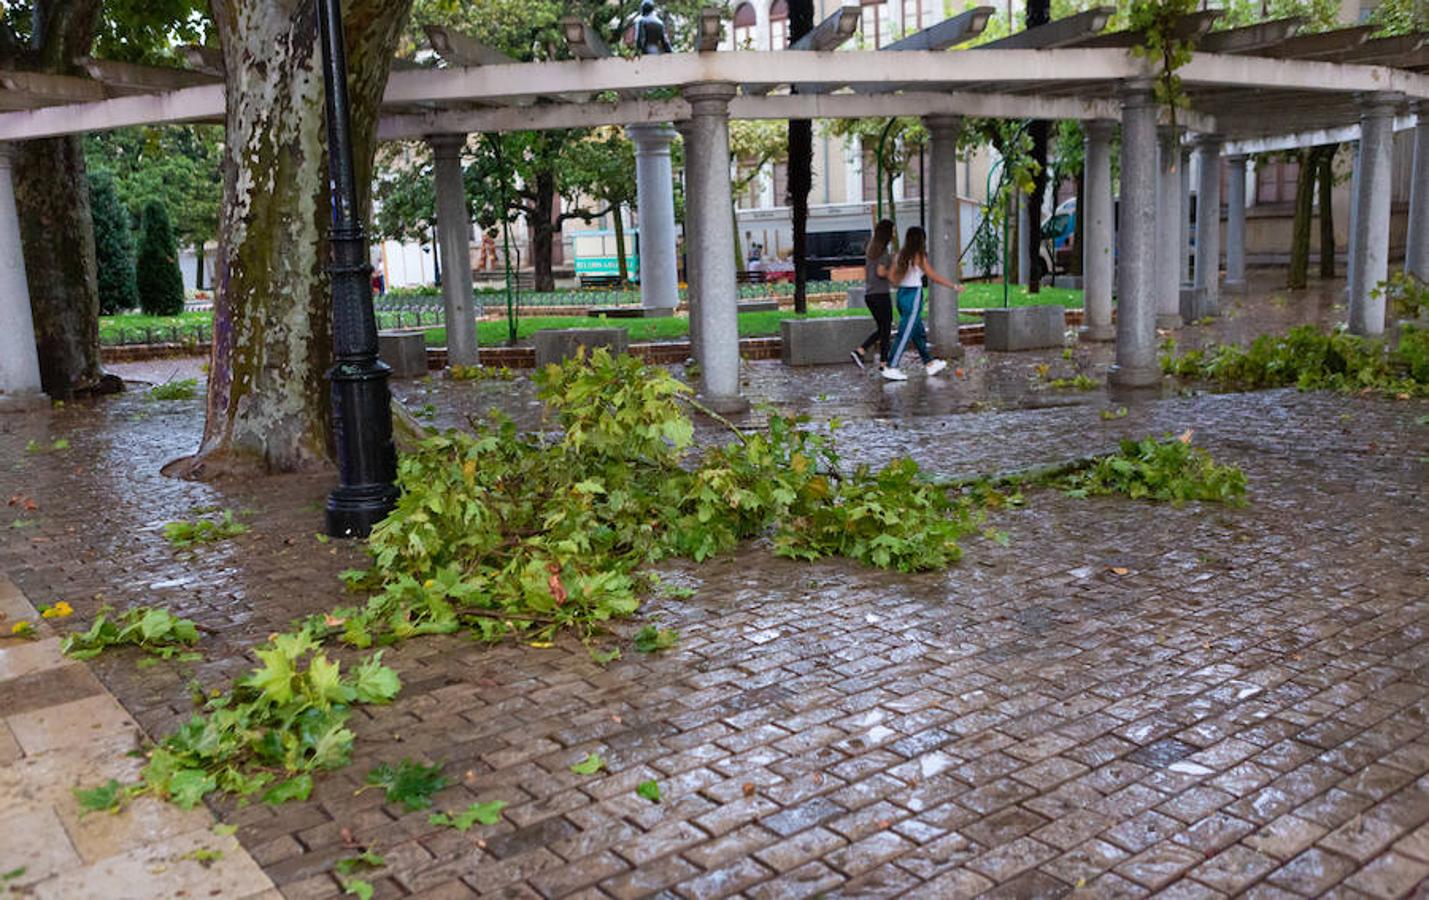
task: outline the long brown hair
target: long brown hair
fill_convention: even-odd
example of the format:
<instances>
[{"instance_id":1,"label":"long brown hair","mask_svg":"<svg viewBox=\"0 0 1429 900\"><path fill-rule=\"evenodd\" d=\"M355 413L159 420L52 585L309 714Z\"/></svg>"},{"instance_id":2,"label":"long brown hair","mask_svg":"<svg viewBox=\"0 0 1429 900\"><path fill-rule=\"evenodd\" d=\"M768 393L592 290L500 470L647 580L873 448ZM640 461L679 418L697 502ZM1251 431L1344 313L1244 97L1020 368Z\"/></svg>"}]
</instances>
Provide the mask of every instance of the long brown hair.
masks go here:
<instances>
[{"instance_id":1,"label":"long brown hair","mask_svg":"<svg viewBox=\"0 0 1429 900\"><path fill-rule=\"evenodd\" d=\"M911 265L926 254L926 232L920 226L911 226L907 231L903 245L898 254L893 273L895 280L900 280L905 276Z\"/></svg>"},{"instance_id":2,"label":"long brown hair","mask_svg":"<svg viewBox=\"0 0 1429 900\"><path fill-rule=\"evenodd\" d=\"M890 219L883 219L875 225L871 239L866 248L866 259L871 261L878 259L884 255L893 239L895 231L895 225Z\"/></svg>"}]
</instances>

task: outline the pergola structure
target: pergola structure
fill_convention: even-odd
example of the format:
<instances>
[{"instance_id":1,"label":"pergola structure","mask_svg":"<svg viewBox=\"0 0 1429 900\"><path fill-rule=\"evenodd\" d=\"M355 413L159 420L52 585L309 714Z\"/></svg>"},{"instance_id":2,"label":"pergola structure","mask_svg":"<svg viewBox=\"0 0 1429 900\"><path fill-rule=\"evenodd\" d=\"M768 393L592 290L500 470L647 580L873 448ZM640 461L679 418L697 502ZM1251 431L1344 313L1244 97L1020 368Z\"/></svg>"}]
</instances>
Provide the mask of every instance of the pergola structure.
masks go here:
<instances>
[{"instance_id":1,"label":"pergola structure","mask_svg":"<svg viewBox=\"0 0 1429 900\"><path fill-rule=\"evenodd\" d=\"M930 131L929 230L931 256L947 272L960 254L955 179L956 145L964 117L1074 119L1086 122L1084 262L1085 339L1116 341L1115 385L1144 386L1159 382L1155 329L1217 312L1220 286L1220 229L1204 228L1196 246L1195 286L1184 292L1177 252L1186 238L1185 157L1193 150L1201 155L1200 208L1220 209L1219 159L1228 155L1230 168L1225 257L1227 286L1244 283L1245 154L1332 141L1358 141L1350 245L1349 326L1356 334L1377 335L1385 329L1385 306L1372 288L1387 276L1392 135L1397 123L1416 129L1406 268L1425 278L1429 273L1429 34L1374 39L1366 26L1299 36L1300 20L1288 19L1212 32L1217 12L1194 13L1180 20L1182 34L1199 39L1192 60L1177 71L1190 102L1171 119L1153 97L1153 64L1128 51L1142 40L1137 32L1104 32L1112 9L1093 9L966 50L955 49L981 34L993 9L980 6L877 51L835 51L859 27L858 5L842 7L787 52L717 52L722 22L714 9L699 16L695 52L629 59L615 57L588 26L573 18L562 23L573 61L518 63L452 29L427 30L443 68L394 64L384 99L379 139L430 139L435 150L439 241L459 258L469 217L461 207L460 151L469 133L625 124L636 144L646 308L673 307L675 239L669 168L670 122L685 136L692 331L701 365L702 395L717 408L740 406L728 125L729 120L922 116ZM158 69L87 60L89 78L0 72L0 142L167 122L223 121L225 85L211 51L194 50L188 70ZM8 266L0 285L0 402L39 390L24 279ZM451 361L476 362L470 274L445 280ZM933 339L945 356L957 352L957 292L937 288L929 319ZM19 260L19 241L8 162L0 153L0 257ZM1121 124L1120 230L1113 227L1110 145L1115 123ZM1112 325L1113 285L1119 309Z\"/></svg>"}]
</instances>

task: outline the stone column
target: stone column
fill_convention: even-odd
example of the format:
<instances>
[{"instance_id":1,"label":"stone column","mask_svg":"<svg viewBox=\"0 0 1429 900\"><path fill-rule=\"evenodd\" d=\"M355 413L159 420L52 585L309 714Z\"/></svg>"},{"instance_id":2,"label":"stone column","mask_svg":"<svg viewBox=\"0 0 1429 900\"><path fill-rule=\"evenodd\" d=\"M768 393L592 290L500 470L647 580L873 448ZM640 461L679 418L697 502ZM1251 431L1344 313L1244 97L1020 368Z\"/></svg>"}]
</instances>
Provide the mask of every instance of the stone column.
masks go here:
<instances>
[{"instance_id":1,"label":"stone column","mask_svg":"<svg viewBox=\"0 0 1429 900\"><path fill-rule=\"evenodd\" d=\"M1416 124L1415 128L1405 270L1423 281L1429 281L1429 101L1420 100L1415 103Z\"/></svg>"},{"instance_id":2,"label":"stone column","mask_svg":"<svg viewBox=\"0 0 1429 900\"><path fill-rule=\"evenodd\" d=\"M669 124L637 124L628 126L625 131L635 147L639 228L641 302L646 315L670 315L678 305L678 277L675 254L675 229L670 146L677 132Z\"/></svg>"},{"instance_id":3,"label":"stone column","mask_svg":"<svg viewBox=\"0 0 1429 900\"><path fill-rule=\"evenodd\" d=\"M959 206L957 186L957 145L962 125L961 116L936 116L925 118L925 124L931 136L927 184L929 254L932 265L952 282L959 283L958 263L961 247ZM962 349L959 338L959 291L934 284L931 289L928 318L931 338L938 356L951 359L962 358Z\"/></svg>"},{"instance_id":4,"label":"stone column","mask_svg":"<svg viewBox=\"0 0 1429 900\"><path fill-rule=\"evenodd\" d=\"M1353 199L1356 208L1354 253L1349 290L1349 330L1356 335L1381 336L1385 327L1385 300L1373 295L1376 285L1387 278L1390 231L1390 211L1393 115L1403 95L1385 92L1361 96L1361 140L1356 168L1358 176L1356 195Z\"/></svg>"},{"instance_id":5,"label":"stone column","mask_svg":"<svg viewBox=\"0 0 1429 900\"><path fill-rule=\"evenodd\" d=\"M737 412L748 408L748 402L741 396L739 379L738 294L734 261L734 236L729 151L728 105L737 90L730 83L707 83L687 86L683 92L691 107L690 143L686 146L689 196L693 198L691 208L697 220L695 231L696 242L688 251L699 256L697 294L700 376L700 399L719 412Z\"/></svg>"},{"instance_id":6,"label":"stone column","mask_svg":"<svg viewBox=\"0 0 1429 900\"><path fill-rule=\"evenodd\" d=\"M42 391L37 350L12 177L13 146L0 142L0 413L41 409L49 406L49 399Z\"/></svg>"},{"instance_id":7,"label":"stone column","mask_svg":"<svg viewBox=\"0 0 1429 900\"><path fill-rule=\"evenodd\" d=\"M1112 206L1110 150L1115 123L1108 121L1086 121L1085 126L1084 199L1085 209L1078 212L1084 216L1082 253L1083 261L1084 317L1079 337L1091 341L1110 341L1116 336L1112 322L1112 301L1114 266L1113 251L1114 232Z\"/></svg>"},{"instance_id":8,"label":"stone column","mask_svg":"<svg viewBox=\"0 0 1429 900\"><path fill-rule=\"evenodd\" d=\"M1157 215L1157 118L1159 110L1150 81L1137 79L1127 84L1122 93L1121 209L1118 244L1117 301L1115 362L1109 372L1109 382L1122 387L1145 387L1157 385L1161 380L1155 332L1156 305Z\"/></svg>"},{"instance_id":9,"label":"stone column","mask_svg":"<svg viewBox=\"0 0 1429 900\"><path fill-rule=\"evenodd\" d=\"M1359 163L1360 141L1356 140L1350 143L1349 152L1354 161L1351 167L1350 196L1348 219L1348 229L1345 296L1348 302L1350 287L1355 281L1356 261L1358 254L1358 201L1360 180L1359 175Z\"/></svg>"},{"instance_id":10,"label":"stone column","mask_svg":"<svg viewBox=\"0 0 1429 900\"><path fill-rule=\"evenodd\" d=\"M690 188L693 177L693 170L690 162L693 151L694 137L693 123L690 119L675 123L675 127L681 136L684 149L684 221L683 225L686 298L691 358L698 359L698 293L700 253L696 251L699 246L697 227L696 197Z\"/></svg>"},{"instance_id":11,"label":"stone column","mask_svg":"<svg viewBox=\"0 0 1429 900\"><path fill-rule=\"evenodd\" d=\"M1159 206L1157 210L1156 315L1155 322L1157 329L1173 329L1182 326L1180 303L1180 288L1182 276L1182 263L1180 259L1183 221L1186 217L1182 201L1182 177L1180 139L1180 128L1163 127L1158 129L1159 141Z\"/></svg>"},{"instance_id":12,"label":"stone column","mask_svg":"<svg viewBox=\"0 0 1429 900\"><path fill-rule=\"evenodd\" d=\"M1182 144L1180 148L1180 188L1181 196L1180 219L1180 254L1178 258L1180 283L1184 286L1190 285L1192 278L1191 268L1190 187L1191 180L1190 176L1191 148Z\"/></svg>"},{"instance_id":13,"label":"stone column","mask_svg":"<svg viewBox=\"0 0 1429 900\"><path fill-rule=\"evenodd\" d=\"M1245 263L1246 166L1246 155L1238 154L1228 157L1226 241L1226 272L1224 287L1228 290L1244 290L1246 286Z\"/></svg>"},{"instance_id":14,"label":"stone column","mask_svg":"<svg viewBox=\"0 0 1429 900\"><path fill-rule=\"evenodd\" d=\"M1196 308L1200 314L1219 315L1220 243L1220 156L1222 141L1218 136L1206 135L1198 143L1200 171L1195 270L1195 287L1198 294Z\"/></svg>"},{"instance_id":15,"label":"stone column","mask_svg":"<svg viewBox=\"0 0 1429 900\"><path fill-rule=\"evenodd\" d=\"M467 138L462 133L429 136L428 141L433 151L438 243L443 266L442 289L446 319L448 365L474 366L479 364L475 303L470 259L471 231L470 215L467 203L461 157Z\"/></svg>"}]
</instances>

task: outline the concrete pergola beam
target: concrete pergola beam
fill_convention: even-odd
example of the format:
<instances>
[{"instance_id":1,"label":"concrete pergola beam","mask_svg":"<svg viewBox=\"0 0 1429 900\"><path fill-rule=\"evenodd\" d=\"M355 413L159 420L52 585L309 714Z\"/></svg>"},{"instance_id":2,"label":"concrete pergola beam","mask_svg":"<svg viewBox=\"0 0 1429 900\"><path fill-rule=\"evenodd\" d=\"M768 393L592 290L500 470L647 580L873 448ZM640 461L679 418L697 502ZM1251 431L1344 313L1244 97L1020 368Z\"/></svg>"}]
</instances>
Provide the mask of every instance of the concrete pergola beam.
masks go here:
<instances>
[{"instance_id":1,"label":"concrete pergola beam","mask_svg":"<svg viewBox=\"0 0 1429 900\"><path fill-rule=\"evenodd\" d=\"M1305 24L1305 18L1296 16L1207 34L1199 42L1196 49L1202 52L1234 54L1256 51L1282 43L1294 35Z\"/></svg>"},{"instance_id":2,"label":"concrete pergola beam","mask_svg":"<svg viewBox=\"0 0 1429 900\"><path fill-rule=\"evenodd\" d=\"M995 10L992 6L977 6L886 46L881 50L893 52L922 51L944 51L975 38L982 34Z\"/></svg>"},{"instance_id":3,"label":"concrete pergola beam","mask_svg":"<svg viewBox=\"0 0 1429 900\"><path fill-rule=\"evenodd\" d=\"M225 76L225 69L221 49L197 45L187 45L181 50L190 69L196 71L215 75L221 78Z\"/></svg>"},{"instance_id":4,"label":"concrete pergola beam","mask_svg":"<svg viewBox=\"0 0 1429 900\"><path fill-rule=\"evenodd\" d=\"M1072 45L1097 35L1103 31L1115 10L1110 7L1097 7L1086 11L1019 32L974 48L979 51L1017 49L1049 49Z\"/></svg>"},{"instance_id":5,"label":"concrete pergola beam","mask_svg":"<svg viewBox=\"0 0 1429 900\"><path fill-rule=\"evenodd\" d=\"M559 26L573 57L579 60L597 60L611 57L612 53L602 37L586 21L574 16L567 16L559 20Z\"/></svg>"},{"instance_id":6,"label":"concrete pergola beam","mask_svg":"<svg viewBox=\"0 0 1429 900\"><path fill-rule=\"evenodd\" d=\"M1115 114L1115 101L973 93L942 93L914 92L895 95L838 94L754 96L735 97L730 104L731 117L738 120L837 119L900 115L959 115L998 118L1096 119ZM620 125L685 120L691 115L688 104L682 99L662 100L627 100L613 104L555 105L383 116L378 134L380 140L410 139L437 133L478 133ZM1213 131L1214 123L1202 116L1185 119L1189 126Z\"/></svg>"},{"instance_id":7,"label":"concrete pergola beam","mask_svg":"<svg viewBox=\"0 0 1429 900\"><path fill-rule=\"evenodd\" d=\"M1222 12L1217 10L1208 10L1185 15L1178 21L1173 33L1176 38L1182 40L1195 40L1208 33L1215 21L1221 17ZM1095 35L1069 45L1084 48L1129 48L1144 43L1143 33L1139 31L1121 31L1108 34Z\"/></svg>"},{"instance_id":8,"label":"concrete pergola beam","mask_svg":"<svg viewBox=\"0 0 1429 900\"><path fill-rule=\"evenodd\" d=\"M455 29L429 25L424 29L433 51L450 65L460 67L471 67L515 64L515 60L503 53L494 49Z\"/></svg>"},{"instance_id":9,"label":"concrete pergola beam","mask_svg":"<svg viewBox=\"0 0 1429 900\"><path fill-rule=\"evenodd\" d=\"M89 57L82 57L75 60L75 64L86 71L90 77L113 89L146 93L166 91L221 82L223 78L215 74L184 69L138 65L108 60L100 60Z\"/></svg>"},{"instance_id":10,"label":"concrete pergola beam","mask_svg":"<svg viewBox=\"0 0 1429 900\"><path fill-rule=\"evenodd\" d=\"M1258 154L1357 141L1360 137L1360 125L1356 124L1341 127L1297 132L1262 138L1252 138L1228 141L1223 150L1227 156ZM1397 116L1394 121L1393 129L1396 133L1409 130L1416 126L1415 116Z\"/></svg>"},{"instance_id":11,"label":"concrete pergola beam","mask_svg":"<svg viewBox=\"0 0 1429 900\"><path fill-rule=\"evenodd\" d=\"M14 70L0 72L0 86L9 91L21 92L46 102L69 104L99 102L112 96L99 81L73 76Z\"/></svg>"},{"instance_id":12,"label":"concrete pergola beam","mask_svg":"<svg viewBox=\"0 0 1429 900\"><path fill-rule=\"evenodd\" d=\"M799 51L831 51L845 43L858 29L861 8L856 4L842 6L822 21L811 31L790 45L788 49Z\"/></svg>"},{"instance_id":13,"label":"concrete pergola beam","mask_svg":"<svg viewBox=\"0 0 1429 900\"><path fill-rule=\"evenodd\" d=\"M1322 57L1331 57L1353 49L1365 43L1375 30L1375 26L1356 26L1348 28L1314 34L1303 35L1288 39L1275 47L1267 49L1266 55L1285 59L1312 59Z\"/></svg>"}]
</instances>

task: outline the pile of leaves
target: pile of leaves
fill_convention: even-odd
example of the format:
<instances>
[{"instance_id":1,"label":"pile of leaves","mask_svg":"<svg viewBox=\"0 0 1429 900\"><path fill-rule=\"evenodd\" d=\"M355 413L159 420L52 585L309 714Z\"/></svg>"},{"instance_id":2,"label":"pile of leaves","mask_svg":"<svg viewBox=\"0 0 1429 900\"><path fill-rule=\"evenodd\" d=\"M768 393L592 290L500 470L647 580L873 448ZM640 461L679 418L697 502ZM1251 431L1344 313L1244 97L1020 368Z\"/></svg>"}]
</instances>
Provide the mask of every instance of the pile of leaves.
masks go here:
<instances>
[{"instance_id":1,"label":"pile of leaves","mask_svg":"<svg viewBox=\"0 0 1429 900\"><path fill-rule=\"evenodd\" d=\"M165 539L172 545L179 548L188 548L198 544L211 543L234 537L249 531L248 526L235 520L233 512L225 509L218 518L201 518L191 521L176 521L165 524L163 531Z\"/></svg>"},{"instance_id":2,"label":"pile of leaves","mask_svg":"<svg viewBox=\"0 0 1429 900\"><path fill-rule=\"evenodd\" d=\"M1191 444L1191 435L1188 431L1179 438L1123 440L1118 453L1097 458L1089 467L1057 478L1052 483L1076 497L1112 494L1123 494L1131 498L1170 502L1176 505L1192 500L1222 502L1237 505L1245 504L1246 477L1240 468L1216 463L1208 452Z\"/></svg>"},{"instance_id":3,"label":"pile of leaves","mask_svg":"<svg viewBox=\"0 0 1429 900\"><path fill-rule=\"evenodd\" d=\"M1238 345L1215 345L1176 356L1174 343L1162 359L1163 371L1181 378L1206 381L1228 388L1243 389L1296 386L1302 390L1377 391L1395 395L1421 396L1429 394L1429 331L1404 328L1397 346L1391 348L1381 341L1352 335L1340 330L1324 332L1311 325L1297 326L1284 335L1261 335L1247 347Z\"/></svg>"},{"instance_id":4,"label":"pile of leaves","mask_svg":"<svg viewBox=\"0 0 1429 900\"><path fill-rule=\"evenodd\" d=\"M111 647L136 646L155 657L188 659L199 658L190 648L199 641L199 631L193 621L177 617L164 609L140 606L116 615L108 608L102 608L88 630L67 635L60 646L64 655L77 660L93 659Z\"/></svg>"},{"instance_id":5,"label":"pile of leaves","mask_svg":"<svg viewBox=\"0 0 1429 900\"><path fill-rule=\"evenodd\" d=\"M804 420L773 417L768 428L694 457L690 450L694 428L686 411L691 389L662 369L598 349L591 357L549 367L537 376L540 394L560 424L559 436L523 435L505 418L474 424L473 431L430 435L400 462L398 508L370 535L371 569L346 574L351 585L374 592L365 607L342 609L307 623L314 636L336 635L359 648L416 635L468 629L487 641L513 635L545 642L565 628L587 638L607 620L634 613L647 580L640 567L671 555L701 560L732 549L742 540L772 534L779 553L809 559L837 555L907 571L939 567L958 559L957 537L973 528L971 511L928 483L911 461L899 460L878 473L865 468L843 473L832 437L803 428Z\"/></svg>"},{"instance_id":6,"label":"pile of leaves","mask_svg":"<svg viewBox=\"0 0 1429 900\"><path fill-rule=\"evenodd\" d=\"M401 684L396 672L382 664L380 651L363 661L346 674L306 633L276 635L268 645L255 651L260 664L231 691L208 699L199 713L151 749L139 783L123 787L115 783L75 794L86 809L117 809L127 798L148 793L190 809L210 793L218 790L245 798L260 794L269 804L307 798L313 786L313 773L348 764L355 734L345 726L355 704L386 704L398 694Z\"/></svg>"},{"instance_id":7,"label":"pile of leaves","mask_svg":"<svg viewBox=\"0 0 1429 900\"><path fill-rule=\"evenodd\" d=\"M156 385L150 389L147 395L150 400L189 400L195 398L197 391L197 379L179 379Z\"/></svg>"}]
</instances>

